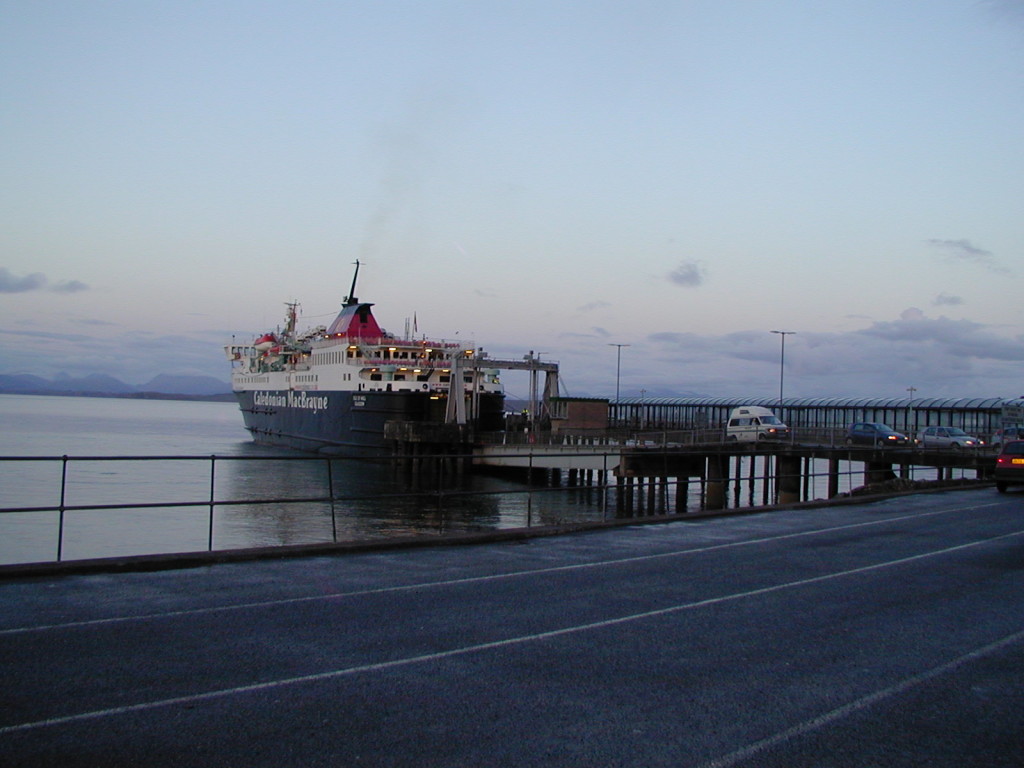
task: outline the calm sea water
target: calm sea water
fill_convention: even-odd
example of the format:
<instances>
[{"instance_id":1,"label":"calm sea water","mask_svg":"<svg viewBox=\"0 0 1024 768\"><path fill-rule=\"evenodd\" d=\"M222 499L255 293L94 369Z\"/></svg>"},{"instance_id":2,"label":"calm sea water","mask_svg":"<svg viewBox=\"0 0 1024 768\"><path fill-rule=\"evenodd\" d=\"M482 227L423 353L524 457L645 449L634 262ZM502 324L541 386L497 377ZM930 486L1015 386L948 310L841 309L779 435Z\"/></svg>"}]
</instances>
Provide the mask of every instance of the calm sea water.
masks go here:
<instances>
[{"instance_id":1,"label":"calm sea water","mask_svg":"<svg viewBox=\"0 0 1024 768\"><path fill-rule=\"evenodd\" d=\"M74 559L361 540L401 536L436 536L451 533L599 520L615 514L615 491L588 487L532 488L514 479L471 473L459 476L411 476L384 462L296 460L301 454L252 445L235 403L37 396L0 395L0 563L53 561ZM751 467L744 458L730 487L729 506L755 506L762 503L764 465ZM841 470L840 492L863 483L860 466ZM808 498L824 498L826 490L825 466L818 468ZM2 512L6 509L61 506L67 511ZM685 503L690 511L699 509L700 490L691 490ZM76 510L67 507L118 505L128 508ZM336 502L287 500L329 497L332 485ZM655 505L673 505L670 488ZM138 461L123 457L196 457ZM41 457L37 460L6 460L1 457Z\"/></svg>"},{"instance_id":2,"label":"calm sea water","mask_svg":"<svg viewBox=\"0 0 1024 768\"><path fill-rule=\"evenodd\" d=\"M244 502L272 498L326 497L329 491L327 462L273 461L269 457L298 454L252 445L234 403L37 396L0 395L0 457L52 457L46 461L0 461L0 509L60 505L63 464L58 457L67 456L64 506L208 502L202 506L66 511L61 535L58 511L0 513L0 564L56 560L59 539L62 559L208 550L210 542L211 461L207 460L91 461L90 457L218 456L212 482L215 500L240 502L214 508L211 546L223 549L353 540L404 535L436 536L445 533L602 518L600 492L590 488L556 493L525 493L526 486L512 480L470 474L460 478L411 478L384 464L332 461L330 473L337 501L333 510L327 502L258 504ZM257 461L232 461L232 457L264 457Z\"/></svg>"}]
</instances>

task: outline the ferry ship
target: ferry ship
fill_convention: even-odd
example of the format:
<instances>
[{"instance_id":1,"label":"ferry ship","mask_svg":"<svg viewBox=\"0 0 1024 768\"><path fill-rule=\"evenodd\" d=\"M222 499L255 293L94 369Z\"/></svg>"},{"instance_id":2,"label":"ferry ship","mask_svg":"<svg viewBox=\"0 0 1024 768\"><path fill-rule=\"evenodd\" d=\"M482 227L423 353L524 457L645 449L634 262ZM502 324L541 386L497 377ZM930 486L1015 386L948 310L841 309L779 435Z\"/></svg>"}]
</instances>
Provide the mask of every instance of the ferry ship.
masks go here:
<instances>
[{"instance_id":1,"label":"ferry ship","mask_svg":"<svg viewBox=\"0 0 1024 768\"><path fill-rule=\"evenodd\" d=\"M258 336L251 343L225 345L225 352L232 365L232 385L247 428L256 443L316 452L371 455L380 453L385 445L385 424L390 421L467 424L479 430L503 429L504 391L497 368L486 368L486 354L471 343L413 338L406 321L405 335L399 336L382 329L372 313L373 303L361 302L354 296L360 266L357 260L350 291L332 324L297 332L298 304L288 302L284 328Z\"/></svg>"}]
</instances>

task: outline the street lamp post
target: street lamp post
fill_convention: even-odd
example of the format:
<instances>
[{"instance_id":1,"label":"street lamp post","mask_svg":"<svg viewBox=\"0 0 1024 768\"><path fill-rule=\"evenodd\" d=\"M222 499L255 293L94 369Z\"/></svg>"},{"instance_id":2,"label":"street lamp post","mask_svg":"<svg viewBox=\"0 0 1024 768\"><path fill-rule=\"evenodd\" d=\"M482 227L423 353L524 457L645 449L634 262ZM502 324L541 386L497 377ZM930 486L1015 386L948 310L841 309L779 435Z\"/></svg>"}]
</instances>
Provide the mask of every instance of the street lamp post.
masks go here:
<instances>
[{"instance_id":1,"label":"street lamp post","mask_svg":"<svg viewBox=\"0 0 1024 768\"><path fill-rule=\"evenodd\" d=\"M916 422L914 416L913 403L914 393L917 391L917 387L909 386L906 391L909 393L909 398L907 420L907 428L908 436L912 441L916 435L915 432L915 425L911 422Z\"/></svg>"},{"instance_id":2,"label":"street lamp post","mask_svg":"<svg viewBox=\"0 0 1024 768\"><path fill-rule=\"evenodd\" d=\"M628 344L620 344L610 343L607 345L617 347L617 357L616 380L616 403L618 403L620 390L619 388L620 384L621 362L621 348L631 346Z\"/></svg>"},{"instance_id":3,"label":"street lamp post","mask_svg":"<svg viewBox=\"0 0 1024 768\"><path fill-rule=\"evenodd\" d=\"M793 331L771 330L770 333L781 335L780 375L779 399L780 415L780 419L784 390L784 370L785 348L785 337L797 333Z\"/></svg>"}]
</instances>

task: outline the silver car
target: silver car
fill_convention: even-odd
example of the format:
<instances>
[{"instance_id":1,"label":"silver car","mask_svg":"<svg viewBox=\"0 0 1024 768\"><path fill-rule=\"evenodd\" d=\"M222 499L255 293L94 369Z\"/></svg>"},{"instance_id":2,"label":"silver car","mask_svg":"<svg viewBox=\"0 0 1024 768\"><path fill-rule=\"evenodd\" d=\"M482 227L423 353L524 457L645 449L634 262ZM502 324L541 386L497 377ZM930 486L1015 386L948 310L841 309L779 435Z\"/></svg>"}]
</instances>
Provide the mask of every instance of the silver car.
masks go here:
<instances>
[{"instance_id":1,"label":"silver car","mask_svg":"<svg viewBox=\"0 0 1024 768\"><path fill-rule=\"evenodd\" d=\"M927 449L945 449L958 450L984 447L984 441L976 437L969 435L961 429L953 427L931 426L919 431L916 442L920 447Z\"/></svg>"}]
</instances>

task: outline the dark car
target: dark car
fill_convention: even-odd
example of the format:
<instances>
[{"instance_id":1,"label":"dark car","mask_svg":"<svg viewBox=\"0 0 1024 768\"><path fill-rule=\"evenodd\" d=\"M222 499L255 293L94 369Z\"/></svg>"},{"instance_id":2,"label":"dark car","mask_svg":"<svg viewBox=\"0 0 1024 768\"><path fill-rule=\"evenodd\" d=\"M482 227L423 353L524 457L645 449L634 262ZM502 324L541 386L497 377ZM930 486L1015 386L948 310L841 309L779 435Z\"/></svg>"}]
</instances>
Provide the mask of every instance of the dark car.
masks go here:
<instances>
[{"instance_id":1,"label":"dark car","mask_svg":"<svg viewBox=\"0 0 1024 768\"><path fill-rule=\"evenodd\" d=\"M907 436L892 429L885 424L860 422L851 425L847 433L846 444L851 445L860 444L881 446L892 445L908 445L910 441Z\"/></svg>"},{"instance_id":2,"label":"dark car","mask_svg":"<svg viewBox=\"0 0 1024 768\"><path fill-rule=\"evenodd\" d=\"M1005 443L997 457L994 473L997 490L1001 493L1005 493L1009 485L1024 485L1024 440L1016 440Z\"/></svg>"}]
</instances>

